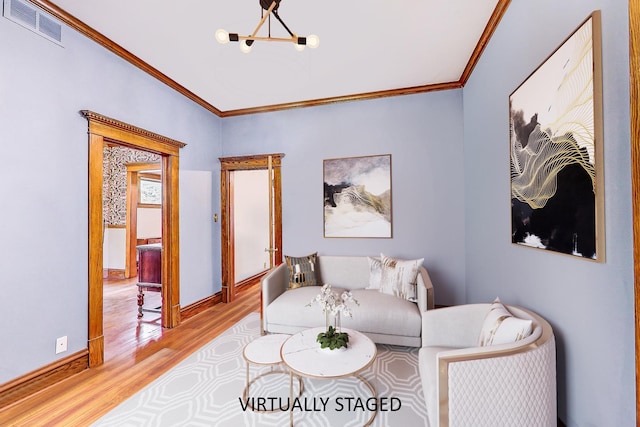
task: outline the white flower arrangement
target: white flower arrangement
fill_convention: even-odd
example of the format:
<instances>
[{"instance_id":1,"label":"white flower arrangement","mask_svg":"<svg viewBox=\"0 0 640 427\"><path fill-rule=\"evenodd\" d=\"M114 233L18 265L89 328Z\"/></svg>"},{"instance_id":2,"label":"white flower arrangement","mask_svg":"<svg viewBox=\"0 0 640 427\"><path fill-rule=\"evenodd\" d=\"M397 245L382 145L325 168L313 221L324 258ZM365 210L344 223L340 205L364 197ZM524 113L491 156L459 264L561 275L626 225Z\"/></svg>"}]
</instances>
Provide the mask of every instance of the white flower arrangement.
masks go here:
<instances>
[{"instance_id":1,"label":"white flower arrangement","mask_svg":"<svg viewBox=\"0 0 640 427\"><path fill-rule=\"evenodd\" d=\"M347 333L341 331L340 321L341 313L351 318L353 314L346 303L352 302L359 306L358 302L353 296L351 291L345 291L340 294L332 290L330 284L322 285L321 292L306 306L310 306L314 303L319 303L326 318L326 332L320 332L317 337L316 341L320 344L320 349L325 349L334 350L348 347L349 337ZM334 324L332 325L330 321L330 314L333 318Z\"/></svg>"},{"instance_id":2,"label":"white flower arrangement","mask_svg":"<svg viewBox=\"0 0 640 427\"><path fill-rule=\"evenodd\" d=\"M310 306L314 303L318 303L321 307L323 313L335 316L341 313L348 317L352 317L352 312L346 303L352 302L359 306L358 302L352 295L351 291L344 291L340 296L337 292L332 291L330 283L322 286L321 291L307 306Z\"/></svg>"}]
</instances>

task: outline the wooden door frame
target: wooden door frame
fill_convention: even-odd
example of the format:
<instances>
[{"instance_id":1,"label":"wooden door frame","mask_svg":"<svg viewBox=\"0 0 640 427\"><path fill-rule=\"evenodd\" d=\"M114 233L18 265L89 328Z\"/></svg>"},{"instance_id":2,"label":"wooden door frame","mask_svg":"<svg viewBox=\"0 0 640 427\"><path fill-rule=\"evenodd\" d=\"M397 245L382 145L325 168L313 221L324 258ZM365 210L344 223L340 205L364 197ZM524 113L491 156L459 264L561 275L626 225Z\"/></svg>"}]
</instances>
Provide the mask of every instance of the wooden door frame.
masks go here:
<instances>
[{"instance_id":1,"label":"wooden door frame","mask_svg":"<svg viewBox=\"0 0 640 427\"><path fill-rule=\"evenodd\" d=\"M127 171L127 195L126 232L126 241L125 245L126 249L125 262L125 277L129 278L137 275L136 259L137 257L137 213L139 198L138 199L139 173L151 169L161 169L161 163L131 163L126 165Z\"/></svg>"},{"instance_id":2,"label":"wooden door frame","mask_svg":"<svg viewBox=\"0 0 640 427\"><path fill-rule=\"evenodd\" d=\"M629 1L629 52L630 74L630 141L631 145L632 205L634 261L634 292L635 314L635 350L636 382L636 423L640 425L640 289L640 110L640 29L640 2L634 1Z\"/></svg>"},{"instance_id":3,"label":"wooden door frame","mask_svg":"<svg viewBox=\"0 0 640 427\"><path fill-rule=\"evenodd\" d=\"M89 367L101 365L104 361L103 306L103 237L102 233L103 215L103 167L104 147L106 143L114 143L162 155L161 165L163 194L162 199L163 208L162 217L163 240L162 263L162 326L169 328L177 326L180 322L179 286L179 150L186 144L84 109L81 113L88 121L89 147L89 183L88 187L89 211L88 229L89 233L88 258L88 337Z\"/></svg>"},{"instance_id":4,"label":"wooden door frame","mask_svg":"<svg viewBox=\"0 0 640 427\"><path fill-rule=\"evenodd\" d=\"M282 257L280 252L282 247L282 206L281 183L281 162L284 154L279 153L275 154L268 154L219 158L221 169L221 249L222 288L222 301L226 303L233 301L237 292L235 284L234 265L234 243L232 238L233 234L233 207L231 201L233 193L233 179L232 172L242 170L259 170L268 169L270 156L272 160L273 175L274 247L278 250L271 253L274 267L282 263Z\"/></svg>"}]
</instances>

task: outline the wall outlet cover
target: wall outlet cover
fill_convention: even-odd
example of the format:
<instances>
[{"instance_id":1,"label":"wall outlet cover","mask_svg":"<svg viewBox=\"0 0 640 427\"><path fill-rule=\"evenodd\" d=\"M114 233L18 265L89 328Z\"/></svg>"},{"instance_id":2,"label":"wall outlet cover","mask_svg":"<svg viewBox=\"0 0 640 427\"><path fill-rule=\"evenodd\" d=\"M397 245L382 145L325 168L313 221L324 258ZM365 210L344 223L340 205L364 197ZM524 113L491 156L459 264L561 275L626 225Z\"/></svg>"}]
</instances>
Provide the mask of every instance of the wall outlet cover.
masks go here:
<instances>
[{"instance_id":1,"label":"wall outlet cover","mask_svg":"<svg viewBox=\"0 0 640 427\"><path fill-rule=\"evenodd\" d=\"M67 336L59 337L56 341L56 354L58 354L67 351Z\"/></svg>"}]
</instances>

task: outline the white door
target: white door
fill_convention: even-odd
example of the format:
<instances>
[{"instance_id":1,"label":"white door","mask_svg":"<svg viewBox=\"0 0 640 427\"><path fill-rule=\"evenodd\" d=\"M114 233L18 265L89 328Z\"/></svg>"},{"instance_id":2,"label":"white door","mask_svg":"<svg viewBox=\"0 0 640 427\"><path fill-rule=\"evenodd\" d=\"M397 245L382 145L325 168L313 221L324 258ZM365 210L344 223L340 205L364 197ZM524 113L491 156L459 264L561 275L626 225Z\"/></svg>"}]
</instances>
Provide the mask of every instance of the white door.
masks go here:
<instances>
[{"instance_id":1,"label":"white door","mask_svg":"<svg viewBox=\"0 0 640 427\"><path fill-rule=\"evenodd\" d=\"M237 283L256 275L270 268L270 254L267 249L271 247L269 224L271 206L269 202L270 188L269 170L239 170L233 172L233 205L234 259L235 281Z\"/></svg>"}]
</instances>

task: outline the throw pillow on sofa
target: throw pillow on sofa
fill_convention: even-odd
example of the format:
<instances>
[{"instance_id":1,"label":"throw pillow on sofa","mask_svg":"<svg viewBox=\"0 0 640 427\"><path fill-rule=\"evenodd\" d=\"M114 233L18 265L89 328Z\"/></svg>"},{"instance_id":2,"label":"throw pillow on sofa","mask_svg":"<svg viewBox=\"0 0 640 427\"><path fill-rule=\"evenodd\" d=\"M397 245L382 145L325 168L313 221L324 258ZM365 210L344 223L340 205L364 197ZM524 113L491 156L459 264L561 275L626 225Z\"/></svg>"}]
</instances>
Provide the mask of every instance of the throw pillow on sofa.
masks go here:
<instances>
[{"instance_id":1,"label":"throw pillow on sofa","mask_svg":"<svg viewBox=\"0 0 640 427\"><path fill-rule=\"evenodd\" d=\"M366 289L380 289L381 278L382 270L382 263L380 257L367 257L369 264L369 284Z\"/></svg>"},{"instance_id":2,"label":"throw pillow on sofa","mask_svg":"<svg viewBox=\"0 0 640 427\"><path fill-rule=\"evenodd\" d=\"M484 320L479 339L479 346L485 346L512 343L529 336L532 332L533 325L532 320L515 318L500 301L497 297L491 306L489 311Z\"/></svg>"},{"instance_id":3,"label":"throw pillow on sofa","mask_svg":"<svg viewBox=\"0 0 640 427\"><path fill-rule=\"evenodd\" d=\"M419 269L423 262L424 258L413 260L404 260L385 256L384 254L381 254L381 262L382 266L380 284L380 292L406 299L413 302L417 301L416 287L417 277Z\"/></svg>"},{"instance_id":4,"label":"throw pillow on sofa","mask_svg":"<svg viewBox=\"0 0 640 427\"><path fill-rule=\"evenodd\" d=\"M315 253L301 257L297 257L285 256L285 260L289 274L289 289L294 289L306 286L314 286L318 285L317 274L317 252Z\"/></svg>"}]
</instances>

